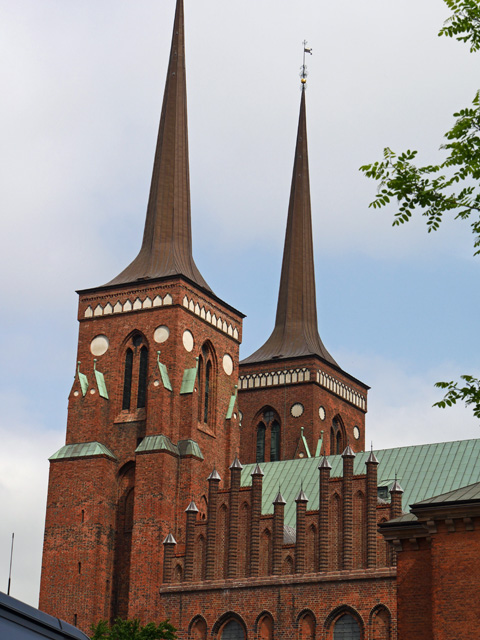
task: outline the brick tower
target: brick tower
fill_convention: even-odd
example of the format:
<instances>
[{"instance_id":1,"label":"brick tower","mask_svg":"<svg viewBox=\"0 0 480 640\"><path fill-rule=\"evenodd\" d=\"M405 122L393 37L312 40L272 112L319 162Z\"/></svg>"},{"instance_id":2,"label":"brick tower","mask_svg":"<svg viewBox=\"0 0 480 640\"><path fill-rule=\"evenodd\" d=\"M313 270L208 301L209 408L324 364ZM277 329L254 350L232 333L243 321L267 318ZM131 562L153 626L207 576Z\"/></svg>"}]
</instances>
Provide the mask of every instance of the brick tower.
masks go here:
<instances>
[{"instance_id":1,"label":"brick tower","mask_svg":"<svg viewBox=\"0 0 480 640\"><path fill-rule=\"evenodd\" d=\"M349 444L354 451L363 451L365 439L365 415L367 407L367 386L341 369L325 347L318 332L314 267L306 122L305 77L303 77L299 120L275 327L265 344L240 363L239 402L241 411L242 431L241 462L262 462L339 453Z\"/></svg>"},{"instance_id":2,"label":"brick tower","mask_svg":"<svg viewBox=\"0 0 480 640\"><path fill-rule=\"evenodd\" d=\"M79 335L76 377L69 397L66 443L51 459L39 608L88 630L92 620L142 616L148 610L156 610L161 620L161 606L157 606L158 588L163 578L163 540L171 534L181 543L185 541L184 511L193 494L200 497L200 518L206 514L207 476L215 466L224 477L240 446L236 403L238 372L238 357L243 315L215 296L199 272L192 255L186 99L183 0L178 0L143 240L139 254L128 267L106 285L79 292Z\"/></svg>"}]
</instances>

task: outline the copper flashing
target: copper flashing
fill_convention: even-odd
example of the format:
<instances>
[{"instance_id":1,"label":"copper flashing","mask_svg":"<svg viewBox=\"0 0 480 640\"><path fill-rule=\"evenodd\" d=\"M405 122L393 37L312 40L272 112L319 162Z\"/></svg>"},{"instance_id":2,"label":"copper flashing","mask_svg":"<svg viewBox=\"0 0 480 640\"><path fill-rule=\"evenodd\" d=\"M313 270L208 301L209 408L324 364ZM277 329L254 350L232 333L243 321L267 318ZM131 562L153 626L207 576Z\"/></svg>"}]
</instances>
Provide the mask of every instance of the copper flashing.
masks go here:
<instances>
[{"instance_id":1,"label":"copper flashing","mask_svg":"<svg viewBox=\"0 0 480 640\"><path fill-rule=\"evenodd\" d=\"M254 353L241 362L244 364L309 355L317 355L330 364L338 366L321 341L318 330L316 300L309 177L306 120L305 87L302 93L287 224L276 318L274 330L266 343Z\"/></svg>"},{"instance_id":2,"label":"copper flashing","mask_svg":"<svg viewBox=\"0 0 480 640\"><path fill-rule=\"evenodd\" d=\"M208 291L211 291L195 264L192 252L190 193L189 172L187 113L183 0L177 0L171 48L151 184L142 245L139 253L132 263L110 282L106 286L131 283L174 275L182 275Z\"/></svg>"}]
</instances>

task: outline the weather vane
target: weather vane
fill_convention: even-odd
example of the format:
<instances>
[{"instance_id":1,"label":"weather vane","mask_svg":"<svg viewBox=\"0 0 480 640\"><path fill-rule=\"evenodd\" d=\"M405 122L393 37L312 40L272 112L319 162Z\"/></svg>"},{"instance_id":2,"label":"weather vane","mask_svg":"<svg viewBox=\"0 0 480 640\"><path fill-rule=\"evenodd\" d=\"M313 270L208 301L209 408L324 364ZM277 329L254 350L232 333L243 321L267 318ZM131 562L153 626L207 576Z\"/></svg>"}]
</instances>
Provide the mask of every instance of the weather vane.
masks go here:
<instances>
[{"instance_id":1,"label":"weather vane","mask_svg":"<svg viewBox=\"0 0 480 640\"><path fill-rule=\"evenodd\" d=\"M302 85L306 85L306 78L308 74L307 70L306 59L306 55L307 53L311 55L312 55L312 48L307 46L308 43L305 39L302 44L303 44L303 64L301 67L300 76Z\"/></svg>"}]
</instances>

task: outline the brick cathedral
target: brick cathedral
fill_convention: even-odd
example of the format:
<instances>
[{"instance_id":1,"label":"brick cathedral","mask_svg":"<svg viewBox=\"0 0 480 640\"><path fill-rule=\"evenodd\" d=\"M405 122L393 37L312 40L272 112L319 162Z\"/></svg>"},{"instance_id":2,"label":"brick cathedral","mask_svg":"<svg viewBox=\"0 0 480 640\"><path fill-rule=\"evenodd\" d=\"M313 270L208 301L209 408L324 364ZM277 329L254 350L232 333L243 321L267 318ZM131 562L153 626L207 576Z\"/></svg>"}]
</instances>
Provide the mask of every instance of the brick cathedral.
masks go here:
<instances>
[{"instance_id":1,"label":"brick cathedral","mask_svg":"<svg viewBox=\"0 0 480 640\"><path fill-rule=\"evenodd\" d=\"M66 444L51 457L40 601L40 608L85 630L101 619L140 618L144 623L169 618L182 639L257 639L408 640L448 637L435 616L442 594L431 595L439 555L449 559L448 541L466 542L463 564L475 583L480 544L477 538L480 490L471 489L480 479L479 465L464 462L479 458L479 440L364 452L368 386L340 367L320 339L317 322L308 160L305 83L302 92L276 318L272 335L256 352L239 362L243 314L215 295L198 270L192 254L188 150L183 0L177 0L171 49L143 239L138 257L107 284L79 292L77 373L69 398ZM449 584L443 604L461 612L466 599ZM429 469L437 469L447 460L451 473L426 483ZM403 513L402 499L416 504L411 513ZM412 618L411 608L419 607L423 614ZM468 497L457 493L470 484Z\"/></svg>"}]
</instances>

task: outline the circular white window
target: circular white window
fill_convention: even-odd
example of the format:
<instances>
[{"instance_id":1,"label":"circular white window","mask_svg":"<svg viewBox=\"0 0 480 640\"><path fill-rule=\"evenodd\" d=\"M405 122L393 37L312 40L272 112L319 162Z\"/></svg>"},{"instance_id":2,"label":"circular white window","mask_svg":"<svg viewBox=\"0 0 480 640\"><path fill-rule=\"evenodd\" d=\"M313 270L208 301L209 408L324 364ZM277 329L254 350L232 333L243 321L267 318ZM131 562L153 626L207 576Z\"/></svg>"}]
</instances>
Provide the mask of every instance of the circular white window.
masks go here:
<instances>
[{"instance_id":1,"label":"circular white window","mask_svg":"<svg viewBox=\"0 0 480 640\"><path fill-rule=\"evenodd\" d=\"M98 335L91 341L90 348L91 353L95 356L100 356L104 354L108 350L109 346L109 342L108 338L104 335Z\"/></svg>"},{"instance_id":2,"label":"circular white window","mask_svg":"<svg viewBox=\"0 0 480 640\"><path fill-rule=\"evenodd\" d=\"M157 327L154 332L154 338L155 342L159 343L163 343L164 342L169 338L170 332L168 327L164 325L160 325L162 326Z\"/></svg>"},{"instance_id":3,"label":"circular white window","mask_svg":"<svg viewBox=\"0 0 480 640\"><path fill-rule=\"evenodd\" d=\"M353 430L353 434L355 439L358 440L360 439L360 430L358 426L354 426Z\"/></svg>"},{"instance_id":4,"label":"circular white window","mask_svg":"<svg viewBox=\"0 0 480 640\"><path fill-rule=\"evenodd\" d=\"M291 415L296 418L301 416L304 412L304 406L300 403L297 403L293 404L290 411L291 411Z\"/></svg>"},{"instance_id":5,"label":"circular white window","mask_svg":"<svg viewBox=\"0 0 480 640\"><path fill-rule=\"evenodd\" d=\"M323 406L320 406L319 409L319 416L322 421L325 420L326 416L326 414L325 410Z\"/></svg>"},{"instance_id":6,"label":"circular white window","mask_svg":"<svg viewBox=\"0 0 480 640\"><path fill-rule=\"evenodd\" d=\"M187 352L191 352L193 350L194 346L194 339L193 335L189 330L185 330L182 337L184 346L187 351Z\"/></svg>"},{"instance_id":7,"label":"circular white window","mask_svg":"<svg viewBox=\"0 0 480 640\"><path fill-rule=\"evenodd\" d=\"M233 372L234 366L233 360L230 355L226 354L223 357L223 368L226 374L230 376Z\"/></svg>"}]
</instances>

